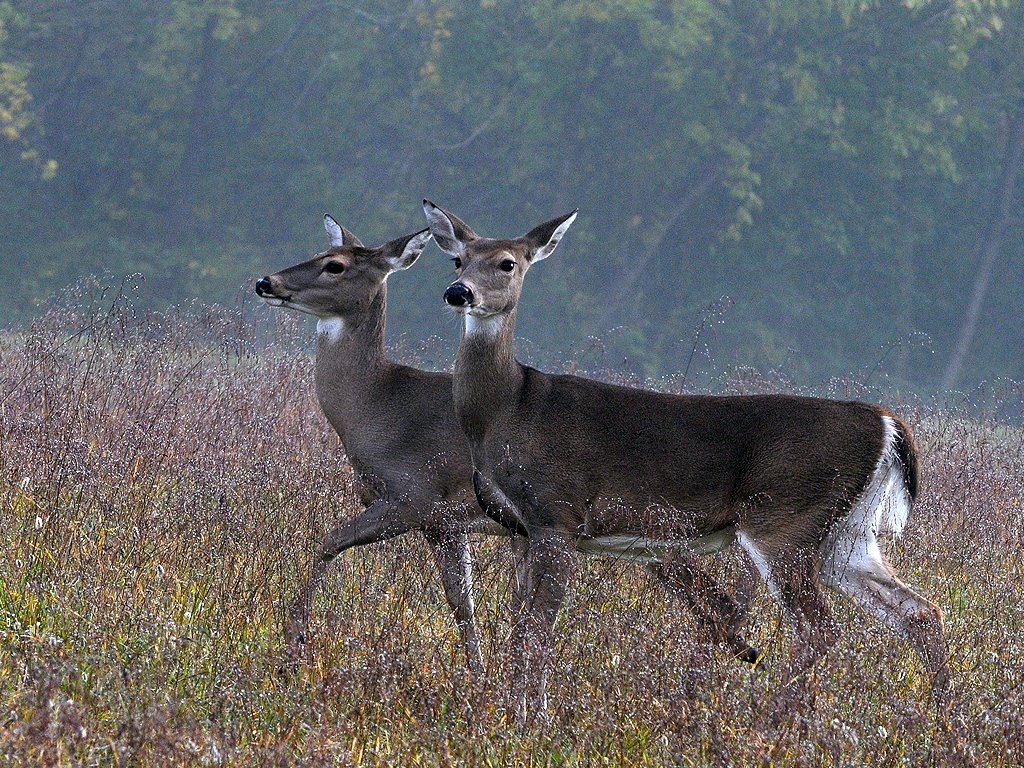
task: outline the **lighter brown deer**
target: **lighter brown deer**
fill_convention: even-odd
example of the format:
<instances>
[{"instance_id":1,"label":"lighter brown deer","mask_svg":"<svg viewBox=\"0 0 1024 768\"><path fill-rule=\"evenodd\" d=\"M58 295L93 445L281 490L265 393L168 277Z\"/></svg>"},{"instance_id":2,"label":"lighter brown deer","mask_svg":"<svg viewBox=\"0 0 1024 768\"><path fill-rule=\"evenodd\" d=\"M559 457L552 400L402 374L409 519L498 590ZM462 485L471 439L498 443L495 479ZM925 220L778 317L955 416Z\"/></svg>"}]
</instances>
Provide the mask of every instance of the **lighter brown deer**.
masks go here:
<instances>
[{"instance_id":1,"label":"lighter brown deer","mask_svg":"<svg viewBox=\"0 0 1024 768\"><path fill-rule=\"evenodd\" d=\"M331 248L297 265L260 279L254 289L266 303L310 314L318 318L315 375L316 396L328 420L339 435L355 472L365 511L340 523L327 534L310 566L308 576L290 604L285 623L285 639L293 650L305 641L312 597L333 558L352 547L378 542L411 531L421 531L432 548L447 600L454 614L471 670L483 670L483 661L475 625L469 532L474 529L505 533L480 513L470 489L471 466L464 436L454 418L450 375L419 370L390 361L385 352L385 323L388 276L412 266L431 237L428 230L401 236L377 248L368 248L330 216L324 216Z\"/></svg>"}]
</instances>

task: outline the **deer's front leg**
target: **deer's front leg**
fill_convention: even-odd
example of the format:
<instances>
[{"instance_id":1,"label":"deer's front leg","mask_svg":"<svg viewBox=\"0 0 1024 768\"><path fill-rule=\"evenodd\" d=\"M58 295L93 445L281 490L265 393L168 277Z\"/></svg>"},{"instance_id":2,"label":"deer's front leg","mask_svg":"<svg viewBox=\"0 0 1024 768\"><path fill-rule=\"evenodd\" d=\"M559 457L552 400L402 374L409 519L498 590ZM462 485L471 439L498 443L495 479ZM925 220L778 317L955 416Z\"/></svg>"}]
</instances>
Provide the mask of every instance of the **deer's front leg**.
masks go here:
<instances>
[{"instance_id":1,"label":"deer's front leg","mask_svg":"<svg viewBox=\"0 0 1024 768\"><path fill-rule=\"evenodd\" d=\"M472 589L472 565L468 534L464 531L424 531L424 535L431 547L438 567L448 602L452 609L466 651L468 667L475 673L483 672L483 661L475 625L475 613Z\"/></svg>"},{"instance_id":2,"label":"deer's front leg","mask_svg":"<svg viewBox=\"0 0 1024 768\"><path fill-rule=\"evenodd\" d=\"M362 513L340 523L328 533L311 562L307 578L290 603L285 617L284 634L289 651L293 656L306 639L306 632L313 595L323 578L330 562L339 554L352 547L381 541L405 533L413 527L407 504L386 500L378 500L369 505Z\"/></svg>"},{"instance_id":3,"label":"deer's front leg","mask_svg":"<svg viewBox=\"0 0 1024 768\"><path fill-rule=\"evenodd\" d=\"M513 630L512 650L516 655L512 693L512 703L517 721L521 724L546 710L546 689L553 628L559 610L568 592L569 586L576 569L575 545L572 538L559 531L531 535L526 555L526 576L522 597L522 610Z\"/></svg>"}]
</instances>

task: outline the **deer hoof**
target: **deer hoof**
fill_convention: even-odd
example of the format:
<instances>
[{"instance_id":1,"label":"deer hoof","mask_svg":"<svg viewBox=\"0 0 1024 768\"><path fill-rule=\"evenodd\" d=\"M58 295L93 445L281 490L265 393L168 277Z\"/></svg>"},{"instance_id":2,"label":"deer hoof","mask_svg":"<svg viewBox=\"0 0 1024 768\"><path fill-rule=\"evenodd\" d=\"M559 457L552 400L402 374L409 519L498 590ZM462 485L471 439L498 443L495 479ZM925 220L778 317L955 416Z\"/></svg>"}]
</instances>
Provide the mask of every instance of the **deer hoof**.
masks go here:
<instances>
[{"instance_id":1,"label":"deer hoof","mask_svg":"<svg viewBox=\"0 0 1024 768\"><path fill-rule=\"evenodd\" d=\"M755 667L759 667L763 658L763 654L757 649L750 646L746 646L737 653L734 658Z\"/></svg>"}]
</instances>

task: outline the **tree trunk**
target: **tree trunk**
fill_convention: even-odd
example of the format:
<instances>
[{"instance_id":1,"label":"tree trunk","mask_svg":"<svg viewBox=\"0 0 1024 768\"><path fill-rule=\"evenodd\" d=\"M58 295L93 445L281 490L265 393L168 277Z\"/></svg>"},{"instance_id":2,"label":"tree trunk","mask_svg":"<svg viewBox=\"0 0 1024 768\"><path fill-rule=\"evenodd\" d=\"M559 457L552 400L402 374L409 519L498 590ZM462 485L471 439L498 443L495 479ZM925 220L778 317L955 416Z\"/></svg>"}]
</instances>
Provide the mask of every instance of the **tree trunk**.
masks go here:
<instances>
[{"instance_id":1,"label":"tree trunk","mask_svg":"<svg viewBox=\"0 0 1024 768\"><path fill-rule=\"evenodd\" d=\"M953 388L960 378L966 357L976 332L978 323L988 292L995 265L1005 234L1013 215L1013 201L1016 181L1024 154L1024 101L1021 101L1013 116L1002 164L999 181L994 192L988 224L980 234L974 252L978 266L967 310L940 385L941 390L947 391Z\"/></svg>"},{"instance_id":2,"label":"tree trunk","mask_svg":"<svg viewBox=\"0 0 1024 768\"><path fill-rule=\"evenodd\" d=\"M630 260L624 272L613 289L604 310L594 326L596 332L603 332L618 312L622 304L632 297L633 290L637 282L657 256L665 239L679 220L691 207L705 196L711 188L721 177L724 160L716 157L713 161L702 164L694 176L695 182L688 189L679 202L669 213L658 229L649 246L639 255Z\"/></svg>"},{"instance_id":3,"label":"tree trunk","mask_svg":"<svg viewBox=\"0 0 1024 768\"><path fill-rule=\"evenodd\" d=\"M903 210L902 215L902 228L903 232L902 243L897 244L895 259L898 278L898 287L896 321L897 331L899 335L897 351L896 370L899 377L906 382L912 379L910 368L910 354L914 327L913 298L916 291L915 282L915 236L912 217L909 211ZM893 199L899 199L898 195L893 194Z\"/></svg>"},{"instance_id":4,"label":"tree trunk","mask_svg":"<svg viewBox=\"0 0 1024 768\"><path fill-rule=\"evenodd\" d=\"M656 259L665 240L678 222L694 205L700 202L723 177L727 171L729 159L724 151L719 150L706 158L699 164L681 187L684 191L681 195L678 202L670 211L643 253L630 259L627 267L609 293L604 310L593 327L595 333L602 333L619 312L623 304L633 299L633 289L639 279ZM769 114L763 111L736 137L742 142L749 145L757 141L768 125ZM790 99L786 97L776 101L776 105L787 106Z\"/></svg>"},{"instance_id":5,"label":"tree trunk","mask_svg":"<svg viewBox=\"0 0 1024 768\"><path fill-rule=\"evenodd\" d=\"M178 236L195 234L194 208L197 195L197 182L205 170L206 149L210 139L211 119L210 110L215 72L220 46L213 34L217 21L216 16L210 15L203 30L197 66L198 72L186 134L184 150L168 211L167 222L168 230Z\"/></svg>"}]
</instances>

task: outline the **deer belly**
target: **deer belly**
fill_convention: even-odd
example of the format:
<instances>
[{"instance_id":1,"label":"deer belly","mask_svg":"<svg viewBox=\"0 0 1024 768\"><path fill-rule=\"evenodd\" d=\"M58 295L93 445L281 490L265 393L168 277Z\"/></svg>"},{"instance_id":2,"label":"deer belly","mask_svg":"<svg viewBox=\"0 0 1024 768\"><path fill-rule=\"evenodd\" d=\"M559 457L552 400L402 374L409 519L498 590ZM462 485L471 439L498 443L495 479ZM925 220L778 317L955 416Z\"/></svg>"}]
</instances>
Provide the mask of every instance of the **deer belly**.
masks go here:
<instances>
[{"instance_id":1,"label":"deer belly","mask_svg":"<svg viewBox=\"0 0 1024 768\"><path fill-rule=\"evenodd\" d=\"M657 563L669 560L674 552L683 551L690 554L709 554L720 551L731 544L735 540L736 532L734 527L730 526L710 533L690 538L662 540L633 535L621 534L591 537L583 537L577 540L577 550L594 556L619 559L643 563Z\"/></svg>"}]
</instances>

